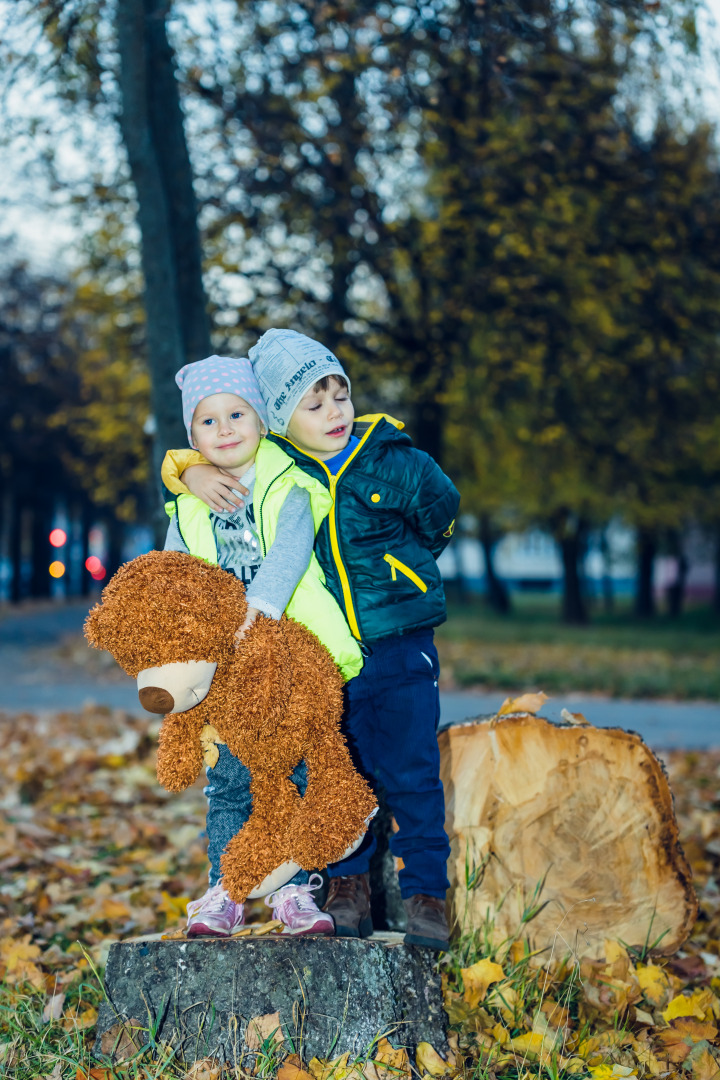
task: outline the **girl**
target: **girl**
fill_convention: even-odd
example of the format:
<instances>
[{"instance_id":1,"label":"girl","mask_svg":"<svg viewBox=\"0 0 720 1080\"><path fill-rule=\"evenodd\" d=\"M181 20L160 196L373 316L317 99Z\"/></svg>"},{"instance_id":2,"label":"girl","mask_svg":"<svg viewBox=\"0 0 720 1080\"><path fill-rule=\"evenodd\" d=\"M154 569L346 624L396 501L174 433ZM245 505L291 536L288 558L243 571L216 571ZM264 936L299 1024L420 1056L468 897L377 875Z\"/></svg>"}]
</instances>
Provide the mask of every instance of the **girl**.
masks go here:
<instances>
[{"instance_id":1,"label":"girl","mask_svg":"<svg viewBox=\"0 0 720 1080\"><path fill-rule=\"evenodd\" d=\"M191 494L181 494L165 506L171 518L164 548L189 552L232 572L245 584L248 613L236 636L242 638L259 614L278 620L284 612L309 628L329 650L347 680L362 668L362 656L338 606L324 584L324 576L313 554L314 534L333 503L325 487L302 471L280 447L265 441L268 415L249 360L213 356L182 368L175 377L182 394L183 416L190 444L209 462L235 477L242 488L241 505L228 511L214 510ZM216 766L207 769L209 888L201 898L188 904L188 936L228 937L244 924L243 905L231 901L221 882L220 858L227 844L249 818L252 803L249 770L221 744ZM291 934L334 933L332 918L319 910L312 895L322 880L303 871L266 900ZM305 765L301 762L291 777L302 795L307 783Z\"/></svg>"}]
</instances>

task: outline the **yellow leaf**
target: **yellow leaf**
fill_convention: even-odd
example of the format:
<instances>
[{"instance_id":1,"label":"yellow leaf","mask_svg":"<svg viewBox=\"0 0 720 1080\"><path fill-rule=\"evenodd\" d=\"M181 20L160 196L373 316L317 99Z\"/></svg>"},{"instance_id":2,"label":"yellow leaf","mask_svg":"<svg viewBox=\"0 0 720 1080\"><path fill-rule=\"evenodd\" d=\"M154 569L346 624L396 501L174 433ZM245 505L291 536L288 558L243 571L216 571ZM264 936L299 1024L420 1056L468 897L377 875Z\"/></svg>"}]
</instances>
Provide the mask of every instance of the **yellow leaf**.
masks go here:
<instances>
[{"instance_id":1,"label":"yellow leaf","mask_svg":"<svg viewBox=\"0 0 720 1080\"><path fill-rule=\"evenodd\" d=\"M516 713L528 713L534 715L542 708L543 704L548 700L548 696L543 692L524 694L515 699L507 698L503 703L497 714L499 716Z\"/></svg>"},{"instance_id":2,"label":"yellow leaf","mask_svg":"<svg viewBox=\"0 0 720 1080\"><path fill-rule=\"evenodd\" d=\"M308 1064L308 1069L314 1080L345 1080L348 1075L356 1070L353 1068L348 1070L347 1065L350 1053L346 1053L339 1058L329 1061L323 1061L314 1056Z\"/></svg>"},{"instance_id":3,"label":"yellow leaf","mask_svg":"<svg viewBox=\"0 0 720 1080\"><path fill-rule=\"evenodd\" d=\"M594 1080L622 1080L622 1078L636 1076L638 1075L637 1071L628 1067L615 1064L602 1064L600 1065L588 1067L588 1071Z\"/></svg>"},{"instance_id":4,"label":"yellow leaf","mask_svg":"<svg viewBox=\"0 0 720 1080\"><path fill-rule=\"evenodd\" d=\"M604 948L606 963L610 965L621 959L628 960L628 954L625 948L619 942L609 939L605 939Z\"/></svg>"},{"instance_id":5,"label":"yellow leaf","mask_svg":"<svg viewBox=\"0 0 720 1080\"><path fill-rule=\"evenodd\" d=\"M169 922L179 918L183 918L186 915L187 905L190 901L190 897L185 896L175 897L171 896L167 891L162 890L161 895L162 899L158 906L159 910L166 913Z\"/></svg>"},{"instance_id":6,"label":"yellow leaf","mask_svg":"<svg viewBox=\"0 0 720 1080\"><path fill-rule=\"evenodd\" d=\"M464 1000L473 1008L483 1001L490 985L503 979L505 973L500 965L487 959L483 959L468 967L461 970L464 987Z\"/></svg>"},{"instance_id":7,"label":"yellow leaf","mask_svg":"<svg viewBox=\"0 0 720 1080\"><path fill-rule=\"evenodd\" d=\"M183 1076L183 1080L220 1080L221 1072L221 1067L216 1059L212 1058L205 1058L193 1062L189 1069Z\"/></svg>"},{"instance_id":8,"label":"yellow leaf","mask_svg":"<svg viewBox=\"0 0 720 1080\"><path fill-rule=\"evenodd\" d=\"M278 1069L277 1080L313 1080L312 1074L306 1071L298 1064L293 1060L288 1060Z\"/></svg>"},{"instance_id":9,"label":"yellow leaf","mask_svg":"<svg viewBox=\"0 0 720 1080\"><path fill-rule=\"evenodd\" d=\"M203 753L203 759L206 767L214 768L219 758L219 752L218 745L223 745L223 742L214 726L207 724L202 729L200 735L200 741Z\"/></svg>"},{"instance_id":10,"label":"yellow leaf","mask_svg":"<svg viewBox=\"0 0 720 1080\"><path fill-rule=\"evenodd\" d=\"M33 961L41 956L41 951L38 946L30 944L31 935L27 934L21 939L5 938L0 940L0 962L6 968L5 975L8 982L13 983L28 982L37 988L42 988L45 984L45 979L42 971Z\"/></svg>"},{"instance_id":11,"label":"yellow leaf","mask_svg":"<svg viewBox=\"0 0 720 1080\"><path fill-rule=\"evenodd\" d=\"M548 1037L538 1032L526 1032L510 1040L506 1045L506 1049L511 1050L523 1056L531 1056L538 1057L542 1054L550 1054L554 1048L556 1040L555 1036Z\"/></svg>"},{"instance_id":12,"label":"yellow leaf","mask_svg":"<svg viewBox=\"0 0 720 1080\"><path fill-rule=\"evenodd\" d=\"M646 1001L656 1006L661 1005L666 999L669 988L669 980L665 970L655 965L639 965L636 972L640 988Z\"/></svg>"},{"instance_id":13,"label":"yellow leaf","mask_svg":"<svg viewBox=\"0 0 720 1080\"><path fill-rule=\"evenodd\" d=\"M692 1016L702 1019L708 1019L716 1014L718 1000L709 989L698 989L689 995L681 994L672 999L661 1015L668 1023L678 1017L688 1017Z\"/></svg>"},{"instance_id":14,"label":"yellow leaf","mask_svg":"<svg viewBox=\"0 0 720 1080\"><path fill-rule=\"evenodd\" d=\"M97 918L110 921L125 918L129 918L131 914L130 908L124 903L108 897L103 900L97 912Z\"/></svg>"},{"instance_id":15,"label":"yellow leaf","mask_svg":"<svg viewBox=\"0 0 720 1080\"><path fill-rule=\"evenodd\" d=\"M687 1068L687 1063L691 1062L691 1069L693 1080L714 1080L720 1073L717 1062L710 1051L709 1044L696 1047L696 1052L691 1052L685 1064L685 1068Z\"/></svg>"},{"instance_id":16,"label":"yellow leaf","mask_svg":"<svg viewBox=\"0 0 720 1080\"><path fill-rule=\"evenodd\" d=\"M417 1044L416 1055L416 1064L421 1076L425 1074L435 1077L445 1076L452 1071L453 1067L440 1056L430 1043L426 1042L421 1042Z\"/></svg>"},{"instance_id":17,"label":"yellow leaf","mask_svg":"<svg viewBox=\"0 0 720 1080\"><path fill-rule=\"evenodd\" d=\"M410 1064L407 1052L404 1047L394 1048L386 1037L379 1040L375 1047L370 1061L363 1071L372 1080L401 1080L401 1076L410 1076Z\"/></svg>"}]
</instances>

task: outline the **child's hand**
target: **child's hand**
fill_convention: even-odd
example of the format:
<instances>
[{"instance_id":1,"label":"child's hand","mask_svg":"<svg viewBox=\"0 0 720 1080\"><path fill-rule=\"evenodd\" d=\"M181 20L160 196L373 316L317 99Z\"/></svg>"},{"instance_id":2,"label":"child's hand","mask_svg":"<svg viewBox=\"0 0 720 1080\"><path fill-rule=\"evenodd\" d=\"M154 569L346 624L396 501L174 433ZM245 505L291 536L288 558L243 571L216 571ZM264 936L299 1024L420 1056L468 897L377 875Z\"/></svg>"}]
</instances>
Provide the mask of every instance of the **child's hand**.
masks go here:
<instances>
[{"instance_id":1,"label":"child's hand","mask_svg":"<svg viewBox=\"0 0 720 1080\"><path fill-rule=\"evenodd\" d=\"M236 647L241 643L246 633L253 624L259 613L258 609L252 607L248 607L246 617L243 623L235 634L235 639Z\"/></svg>"},{"instance_id":2,"label":"child's hand","mask_svg":"<svg viewBox=\"0 0 720 1080\"><path fill-rule=\"evenodd\" d=\"M233 489L247 496L249 490L239 483L233 474L212 465L197 464L189 466L185 469L180 478L194 496L199 498L217 512L230 511L244 506L243 499L233 493Z\"/></svg>"}]
</instances>

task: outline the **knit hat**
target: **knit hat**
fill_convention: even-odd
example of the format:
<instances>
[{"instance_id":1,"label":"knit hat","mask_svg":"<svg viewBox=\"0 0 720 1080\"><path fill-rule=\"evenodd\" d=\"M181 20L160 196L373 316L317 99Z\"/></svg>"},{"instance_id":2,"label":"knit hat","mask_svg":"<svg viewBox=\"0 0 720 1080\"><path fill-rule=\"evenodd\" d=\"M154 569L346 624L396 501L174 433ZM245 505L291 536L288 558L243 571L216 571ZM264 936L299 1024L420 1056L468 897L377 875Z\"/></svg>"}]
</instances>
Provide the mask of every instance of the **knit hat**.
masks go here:
<instances>
[{"instance_id":1,"label":"knit hat","mask_svg":"<svg viewBox=\"0 0 720 1080\"><path fill-rule=\"evenodd\" d=\"M196 408L200 401L212 395L222 393L231 393L240 397L250 405L257 414L265 428L269 429L266 407L250 362L248 358L232 358L213 355L205 359L186 365L176 373L175 380L182 393L183 420L185 424L190 446L194 446L191 430L192 419Z\"/></svg>"},{"instance_id":2,"label":"knit hat","mask_svg":"<svg viewBox=\"0 0 720 1080\"><path fill-rule=\"evenodd\" d=\"M270 429L280 434L284 434L293 413L304 394L318 381L328 376L343 377L350 391L350 382L337 358L322 344L304 335L290 329L269 329L248 352L261 393L267 407Z\"/></svg>"}]
</instances>

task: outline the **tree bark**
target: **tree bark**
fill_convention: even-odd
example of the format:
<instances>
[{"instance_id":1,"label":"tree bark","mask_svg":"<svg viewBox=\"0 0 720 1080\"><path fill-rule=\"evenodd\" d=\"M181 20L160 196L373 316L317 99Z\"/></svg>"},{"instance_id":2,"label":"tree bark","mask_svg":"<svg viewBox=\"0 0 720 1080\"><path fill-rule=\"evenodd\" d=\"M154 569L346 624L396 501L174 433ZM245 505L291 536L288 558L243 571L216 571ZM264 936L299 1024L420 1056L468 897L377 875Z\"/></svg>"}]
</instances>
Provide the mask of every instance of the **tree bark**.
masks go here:
<instances>
[{"instance_id":1,"label":"tree bark","mask_svg":"<svg viewBox=\"0 0 720 1080\"><path fill-rule=\"evenodd\" d=\"M202 277L196 205L172 51L166 33L167 0L117 0L116 25L120 63L119 80L122 98L120 125L138 198L138 222L140 229L145 292L147 348L152 382L152 405L156 423L154 454L158 478L160 463L167 447L184 445L186 437L173 376L182 365L202 358L210 352L209 330Z\"/></svg>"},{"instance_id":2,"label":"tree bark","mask_svg":"<svg viewBox=\"0 0 720 1080\"><path fill-rule=\"evenodd\" d=\"M583 519L566 514L556 535L560 548L563 570L562 618L565 623L576 625L585 625L588 621L588 613L581 570L581 564L584 556L587 536L587 527Z\"/></svg>"},{"instance_id":3,"label":"tree bark","mask_svg":"<svg viewBox=\"0 0 720 1080\"><path fill-rule=\"evenodd\" d=\"M12 492L9 531L9 558L12 574L9 592L10 603L17 604L21 600L22 592L22 579L21 575L22 561L22 507L16 492Z\"/></svg>"},{"instance_id":4,"label":"tree bark","mask_svg":"<svg viewBox=\"0 0 720 1080\"><path fill-rule=\"evenodd\" d=\"M54 556L49 540L49 520L45 512L39 507L32 510L31 541L31 570L30 593L31 597L46 597L50 595L50 580L49 568Z\"/></svg>"},{"instance_id":5,"label":"tree bark","mask_svg":"<svg viewBox=\"0 0 720 1080\"><path fill-rule=\"evenodd\" d=\"M657 541L654 532L648 529L642 528L638 530L637 544L638 552L637 581L635 603L635 614L642 618L652 618L656 613L656 608L653 587L653 572L657 546Z\"/></svg>"},{"instance_id":6,"label":"tree bark","mask_svg":"<svg viewBox=\"0 0 720 1080\"><path fill-rule=\"evenodd\" d=\"M490 606L500 614L508 614L511 610L511 602L509 592L505 584L497 576L494 566L494 552L497 540L493 532L490 520L488 515L483 513L480 517L480 539L485 560L486 586L486 598Z\"/></svg>"}]
</instances>

